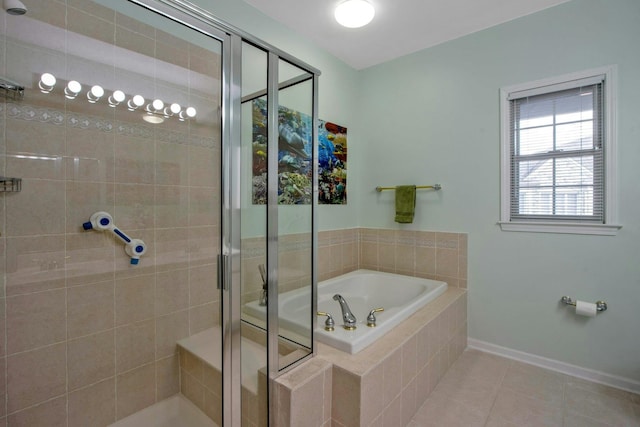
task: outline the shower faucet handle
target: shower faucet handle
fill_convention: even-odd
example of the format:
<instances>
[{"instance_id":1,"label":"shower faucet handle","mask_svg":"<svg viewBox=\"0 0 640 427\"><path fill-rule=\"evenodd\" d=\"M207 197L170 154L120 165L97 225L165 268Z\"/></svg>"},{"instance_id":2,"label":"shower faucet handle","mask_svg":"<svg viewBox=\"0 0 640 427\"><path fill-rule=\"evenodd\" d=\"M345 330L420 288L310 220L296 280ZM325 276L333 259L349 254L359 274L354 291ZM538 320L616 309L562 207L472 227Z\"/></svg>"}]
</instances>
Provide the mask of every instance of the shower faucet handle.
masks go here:
<instances>
[{"instance_id":1,"label":"shower faucet handle","mask_svg":"<svg viewBox=\"0 0 640 427\"><path fill-rule=\"evenodd\" d=\"M367 317L367 326L370 327L375 327L376 325L376 320L375 313L384 311L384 307L380 307L374 309L370 311L368 316Z\"/></svg>"},{"instance_id":2,"label":"shower faucet handle","mask_svg":"<svg viewBox=\"0 0 640 427\"><path fill-rule=\"evenodd\" d=\"M327 318L325 322L325 327L324 327L326 331L333 331L335 326L335 322L333 319L331 314L326 312L319 311L318 310L317 315L322 316L327 316Z\"/></svg>"}]
</instances>

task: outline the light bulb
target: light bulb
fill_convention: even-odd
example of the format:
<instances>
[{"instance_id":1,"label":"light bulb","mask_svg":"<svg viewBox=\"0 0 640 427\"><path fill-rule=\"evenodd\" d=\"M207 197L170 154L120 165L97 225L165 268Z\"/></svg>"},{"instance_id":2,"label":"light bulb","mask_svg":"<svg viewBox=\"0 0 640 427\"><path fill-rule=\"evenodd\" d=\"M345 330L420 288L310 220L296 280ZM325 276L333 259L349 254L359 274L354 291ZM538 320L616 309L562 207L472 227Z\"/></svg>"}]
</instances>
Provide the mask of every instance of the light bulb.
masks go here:
<instances>
[{"instance_id":1,"label":"light bulb","mask_svg":"<svg viewBox=\"0 0 640 427\"><path fill-rule=\"evenodd\" d=\"M335 19L339 24L348 28L358 28L366 25L371 22L371 21L375 15L375 9L370 3L364 0L346 0L337 6L334 12Z\"/></svg>"},{"instance_id":2,"label":"light bulb","mask_svg":"<svg viewBox=\"0 0 640 427\"><path fill-rule=\"evenodd\" d=\"M109 105L110 107L114 107L116 106L125 100L126 96L124 92L120 90L117 90L113 92L113 93L108 99Z\"/></svg>"},{"instance_id":3,"label":"light bulb","mask_svg":"<svg viewBox=\"0 0 640 427\"><path fill-rule=\"evenodd\" d=\"M43 73L38 84L39 87L42 93L50 93L53 89L57 81L54 75L53 75L49 73Z\"/></svg>"},{"instance_id":4,"label":"light bulb","mask_svg":"<svg viewBox=\"0 0 640 427\"><path fill-rule=\"evenodd\" d=\"M195 108L193 107L188 107L186 110L186 114L189 118L193 118L195 117L197 112Z\"/></svg>"},{"instance_id":5,"label":"light bulb","mask_svg":"<svg viewBox=\"0 0 640 427\"><path fill-rule=\"evenodd\" d=\"M135 95L128 101L127 106L129 111L133 111L140 107L144 105L145 99L140 95Z\"/></svg>"},{"instance_id":6,"label":"light bulb","mask_svg":"<svg viewBox=\"0 0 640 427\"><path fill-rule=\"evenodd\" d=\"M75 99L80 92L82 88L81 84L74 80L70 80L72 81L69 81L65 89L65 97L68 99Z\"/></svg>"},{"instance_id":7,"label":"light bulb","mask_svg":"<svg viewBox=\"0 0 640 427\"><path fill-rule=\"evenodd\" d=\"M104 90L101 86L97 85L95 85L91 87L91 88L87 93L87 97L89 102L92 103L96 103L103 95L104 97Z\"/></svg>"},{"instance_id":8,"label":"light bulb","mask_svg":"<svg viewBox=\"0 0 640 427\"><path fill-rule=\"evenodd\" d=\"M180 105L176 103L172 103L169 107L164 109L164 113L165 117L169 117L176 114L179 114L181 110L181 106Z\"/></svg>"}]
</instances>

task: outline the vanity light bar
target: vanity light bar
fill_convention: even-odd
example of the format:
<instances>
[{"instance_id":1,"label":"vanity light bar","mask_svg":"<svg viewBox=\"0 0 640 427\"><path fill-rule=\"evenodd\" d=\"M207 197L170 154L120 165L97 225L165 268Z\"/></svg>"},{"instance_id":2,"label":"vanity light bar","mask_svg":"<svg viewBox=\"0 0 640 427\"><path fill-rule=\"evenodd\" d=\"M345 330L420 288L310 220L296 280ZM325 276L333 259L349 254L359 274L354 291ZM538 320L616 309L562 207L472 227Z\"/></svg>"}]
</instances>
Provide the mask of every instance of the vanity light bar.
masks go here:
<instances>
[{"instance_id":1,"label":"vanity light bar","mask_svg":"<svg viewBox=\"0 0 640 427\"><path fill-rule=\"evenodd\" d=\"M181 121L188 119L195 119L197 112L194 107L187 107L183 109L181 105L177 103L167 104L159 99L155 99L148 103L144 109L147 114L152 115L157 115L166 118L175 116ZM43 73L38 83L38 87L41 92L47 94L53 91L58 81L54 75L50 73ZM64 94L66 98L71 100L76 99L82 90L82 84L75 80L69 80L64 89ZM105 97L105 89L98 85L92 85L86 94L87 101L91 103L96 103ZM114 108L125 101L128 97L122 90L115 90L106 98L109 106ZM129 111L133 111L145 105L146 99L140 95L137 94L130 97L128 101L124 104Z\"/></svg>"}]
</instances>

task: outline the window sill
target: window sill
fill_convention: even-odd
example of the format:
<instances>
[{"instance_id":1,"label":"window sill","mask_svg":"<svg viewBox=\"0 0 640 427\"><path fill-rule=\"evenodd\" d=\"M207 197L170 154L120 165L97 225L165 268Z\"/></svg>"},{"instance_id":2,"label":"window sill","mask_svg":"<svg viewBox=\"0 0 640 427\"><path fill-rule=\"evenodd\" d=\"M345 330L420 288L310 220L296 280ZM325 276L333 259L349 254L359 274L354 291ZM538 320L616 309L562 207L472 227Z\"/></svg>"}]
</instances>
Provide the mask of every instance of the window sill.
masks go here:
<instances>
[{"instance_id":1,"label":"window sill","mask_svg":"<svg viewBox=\"0 0 640 427\"><path fill-rule=\"evenodd\" d=\"M543 223L537 222L506 222L500 221L498 223L503 231L530 232L548 233L569 234L597 235L608 236L615 236L622 227L622 225L598 224L572 223L559 223L547 222Z\"/></svg>"}]
</instances>

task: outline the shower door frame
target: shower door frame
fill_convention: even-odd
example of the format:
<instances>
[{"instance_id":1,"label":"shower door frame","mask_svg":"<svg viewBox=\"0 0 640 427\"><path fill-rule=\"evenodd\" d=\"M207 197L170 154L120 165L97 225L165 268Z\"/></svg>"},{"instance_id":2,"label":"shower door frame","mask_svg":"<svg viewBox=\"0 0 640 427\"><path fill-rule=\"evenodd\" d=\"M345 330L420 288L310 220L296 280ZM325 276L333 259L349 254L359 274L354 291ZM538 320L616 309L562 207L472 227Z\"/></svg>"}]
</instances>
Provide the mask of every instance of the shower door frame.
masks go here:
<instances>
[{"instance_id":1,"label":"shower door frame","mask_svg":"<svg viewBox=\"0 0 640 427\"><path fill-rule=\"evenodd\" d=\"M221 116L222 136L221 170L221 254L218 260L218 272L217 287L221 290L222 384L222 421L224 427L241 427L241 302L240 298L241 280L241 226L240 222L241 154L242 42L247 42L269 53L267 90L268 108L268 143L271 148L269 156L268 182L272 183L278 179L277 158L278 134L277 130L278 92L278 60L282 59L309 73L312 80L312 133L313 161L311 239L312 268L311 313L311 351L305 357L279 370L278 339L278 308L277 304L278 286L277 270L278 236L277 216L278 208L277 197L273 198L273 183L267 205L267 259L269 305L267 341L269 424L274 425L276 414L271 409L271 398L274 394L274 379L280 374L293 368L316 355L316 347L312 336L317 324L315 313L317 305L316 286L317 282L318 174L317 158L318 154L318 87L320 71L314 67L234 26L226 23L204 9L185 0L127 0L181 23L220 42L222 49Z\"/></svg>"}]
</instances>

